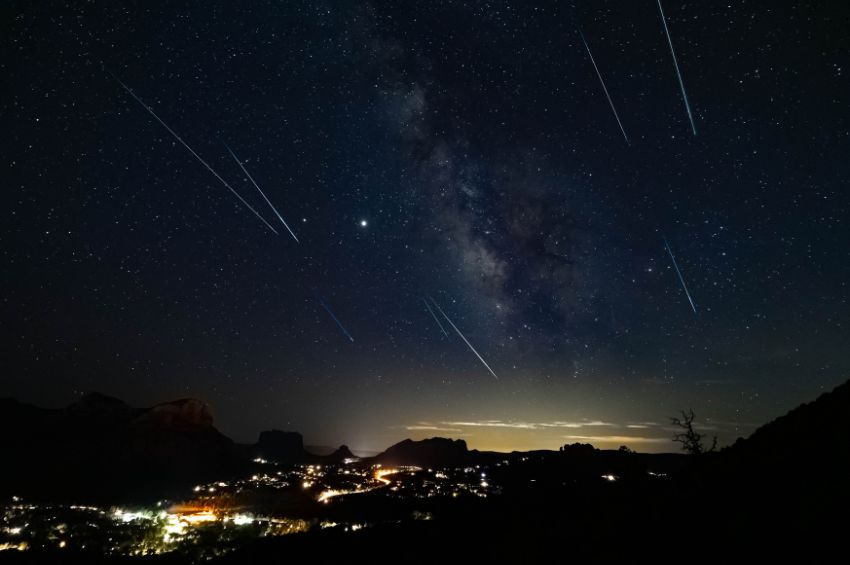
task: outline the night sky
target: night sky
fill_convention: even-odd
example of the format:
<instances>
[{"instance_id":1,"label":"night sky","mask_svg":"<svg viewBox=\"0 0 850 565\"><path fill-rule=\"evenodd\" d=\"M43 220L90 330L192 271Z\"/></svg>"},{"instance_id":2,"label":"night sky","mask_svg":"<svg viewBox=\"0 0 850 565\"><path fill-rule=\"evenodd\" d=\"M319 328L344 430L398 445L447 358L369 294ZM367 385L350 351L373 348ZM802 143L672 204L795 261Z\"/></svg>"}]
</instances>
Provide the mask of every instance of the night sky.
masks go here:
<instances>
[{"instance_id":1,"label":"night sky","mask_svg":"<svg viewBox=\"0 0 850 565\"><path fill-rule=\"evenodd\" d=\"M64 406L90 390L112 395L138 406L189 396L210 402L218 428L238 441L253 441L262 428L298 429L309 443L376 451L406 437L454 436L479 449L553 448L577 441L646 451L673 450L668 418L685 407L724 445L850 376L850 226L850 8L845 2L664 2L663 7L693 117L692 128L656 0L538 4L489 2L212 2L4 2L0 10L0 118L3 191L0 292L1 394L45 406ZM279 233L270 229L123 88L122 81ZM239 166L241 162L297 237L296 241ZM615 115L587 51L588 47L610 96Z\"/></svg>"}]
</instances>

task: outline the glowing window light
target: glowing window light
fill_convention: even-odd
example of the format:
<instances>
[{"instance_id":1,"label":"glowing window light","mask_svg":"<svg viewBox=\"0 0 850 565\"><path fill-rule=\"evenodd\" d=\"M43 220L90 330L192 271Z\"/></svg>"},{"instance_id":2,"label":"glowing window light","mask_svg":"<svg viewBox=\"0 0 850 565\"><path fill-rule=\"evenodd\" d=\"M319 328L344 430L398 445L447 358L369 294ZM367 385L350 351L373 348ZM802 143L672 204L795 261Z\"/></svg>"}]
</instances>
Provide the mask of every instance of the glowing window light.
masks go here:
<instances>
[{"instance_id":1,"label":"glowing window light","mask_svg":"<svg viewBox=\"0 0 850 565\"><path fill-rule=\"evenodd\" d=\"M236 514L232 519L234 524L238 526L251 524L254 520L251 515L243 514Z\"/></svg>"},{"instance_id":2,"label":"glowing window light","mask_svg":"<svg viewBox=\"0 0 850 565\"><path fill-rule=\"evenodd\" d=\"M28 546L27 542L11 543L6 542L4 543L0 543L0 551L15 550L19 551L23 551L27 550L29 546Z\"/></svg>"},{"instance_id":3,"label":"glowing window light","mask_svg":"<svg viewBox=\"0 0 850 565\"><path fill-rule=\"evenodd\" d=\"M208 522L217 520L217 516L211 511L203 511L190 514L180 515L180 519L190 524L194 524L199 523Z\"/></svg>"},{"instance_id":4,"label":"glowing window light","mask_svg":"<svg viewBox=\"0 0 850 565\"><path fill-rule=\"evenodd\" d=\"M164 541L167 543L173 540L173 538L183 536L186 530L186 524L176 515L169 515L166 520L164 527Z\"/></svg>"},{"instance_id":5,"label":"glowing window light","mask_svg":"<svg viewBox=\"0 0 850 565\"><path fill-rule=\"evenodd\" d=\"M149 513L143 512L125 511L120 509L116 509L114 513L115 519L127 523L137 520L147 519L151 519L152 515Z\"/></svg>"}]
</instances>

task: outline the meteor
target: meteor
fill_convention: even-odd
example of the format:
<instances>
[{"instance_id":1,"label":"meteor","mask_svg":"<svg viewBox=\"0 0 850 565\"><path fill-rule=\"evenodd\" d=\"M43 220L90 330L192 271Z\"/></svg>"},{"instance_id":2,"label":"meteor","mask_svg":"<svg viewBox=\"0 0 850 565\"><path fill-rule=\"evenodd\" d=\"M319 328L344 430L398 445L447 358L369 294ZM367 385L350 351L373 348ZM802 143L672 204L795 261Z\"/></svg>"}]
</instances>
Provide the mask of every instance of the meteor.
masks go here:
<instances>
[{"instance_id":1,"label":"meteor","mask_svg":"<svg viewBox=\"0 0 850 565\"><path fill-rule=\"evenodd\" d=\"M422 300L430 314L431 314L437 324L446 337L448 337L448 334L442 324L437 317L431 308L428 302L423 298Z\"/></svg>"},{"instance_id":2,"label":"meteor","mask_svg":"<svg viewBox=\"0 0 850 565\"><path fill-rule=\"evenodd\" d=\"M353 343L354 339L327 305L319 296L317 299L320 304L334 321L347 338Z\"/></svg>"},{"instance_id":3,"label":"meteor","mask_svg":"<svg viewBox=\"0 0 850 565\"><path fill-rule=\"evenodd\" d=\"M432 297L431 299L432 303L456 332L492 375L492 376L498 380L499 378L482 357L465 337L457 327L440 307Z\"/></svg>"},{"instance_id":4,"label":"meteor","mask_svg":"<svg viewBox=\"0 0 850 565\"><path fill-rule=\"evenodd\" d=\"M683 276L681 272L674 256L665 238L664 243L665 247L671 259L685 293L695 314L697 313L696 307L692 298L685 283Z\"/></svg>"},{"instance_id":5,"label":"meteor","mask_svg":"<svg viewBox=\"0 0 850 565\"><path fill-rule=\"evenodd\" d=\"M609 103L615 118L627 144L630 145L630 143L618 114L615 108L601 74L597 66L588 44L582 32L579 29L579 32L592 64L598 77L604 93Z\"/></svg>"},{"instance_id":6,"label":"meteor","mask_svg":"<svg viewBox=\"0 0 850 565\"><path fill-rule=\"evenodd\" d=\"M300 242L289 226L275 207L270 201L239 159L228 145L225 142L224 145L250 181L256 188L290 234L296 242Z\"/></svg>"},{"instance_id":7,"label":"meteor","mask_svg":"<svg viewBox=\"0 0 850 565\"><path fill-rule=\"evenodd\" d=\"M113 75L116 81L145 109L178 141L228 189L232 194L273 232L277 235L278 233L250 204L246 201L204 160L173 130L147 105L122 81Z\"/></svg>"},{"instance_id":8,"label":"meteor","mask_svg":"<svg viewBox=\"0 0 850 565\"><path fill-rule=\"evenodd\" d=\"M682 77L674 50L666 20L660 0L657 0L657 2L668 43L673 61L685 106L694 137L697 135L691 110Z\"/></svg>"}]
</instances>

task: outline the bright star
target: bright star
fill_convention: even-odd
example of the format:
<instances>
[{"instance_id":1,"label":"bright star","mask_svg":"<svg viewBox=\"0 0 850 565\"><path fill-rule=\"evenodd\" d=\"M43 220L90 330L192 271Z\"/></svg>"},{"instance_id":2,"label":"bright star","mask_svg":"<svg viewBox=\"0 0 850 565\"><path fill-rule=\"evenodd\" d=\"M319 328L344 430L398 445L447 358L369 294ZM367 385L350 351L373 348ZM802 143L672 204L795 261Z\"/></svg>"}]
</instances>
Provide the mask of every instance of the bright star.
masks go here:
<instances>
[{"instance_id":1,"label":"bright star","mask_svg":"<svg viewBox=\"0 0 850 565\"><path fill-rule=\"evenodd\" d=\"M366 226L367 228L368 224L367 220L363 219L361 220L360 221L360 226L365 228Z\"/></svg>"}]
</instances>

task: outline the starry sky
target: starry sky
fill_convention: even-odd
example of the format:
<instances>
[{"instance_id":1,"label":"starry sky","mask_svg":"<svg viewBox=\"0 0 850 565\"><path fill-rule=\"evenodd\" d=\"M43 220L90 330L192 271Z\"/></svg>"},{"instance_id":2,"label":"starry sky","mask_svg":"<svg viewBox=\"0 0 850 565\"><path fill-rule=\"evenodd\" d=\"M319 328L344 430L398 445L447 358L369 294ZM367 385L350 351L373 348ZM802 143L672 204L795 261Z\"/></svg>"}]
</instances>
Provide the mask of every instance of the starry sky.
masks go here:
<instances>
[{"instance_id":1,"label":"starry sky","mask_svg":"<svg viewBox=\"0 0 850 565\"><path fill-rule=\"evenodd\" d=\"M662 5L693 119L691 126L657 2L219 2L202 2L4 2L0 10L0 117L4 204L0 213L0 339L3 357L0 394L47 406L63 406L88 391L100 391L139 406L191 395L211 403L218 428L238 441L253 441L262 428L298 429L307 443L376 451L406 437L451 436L484 450L553 448L576 441L648 451L673 450L668 417L692 407L703 430L726 443L849 378L850 208L850 7L841 2L666 2ZM145 104L197 154L191 152L147 111Z\"/></svg>"}]
</instances>

